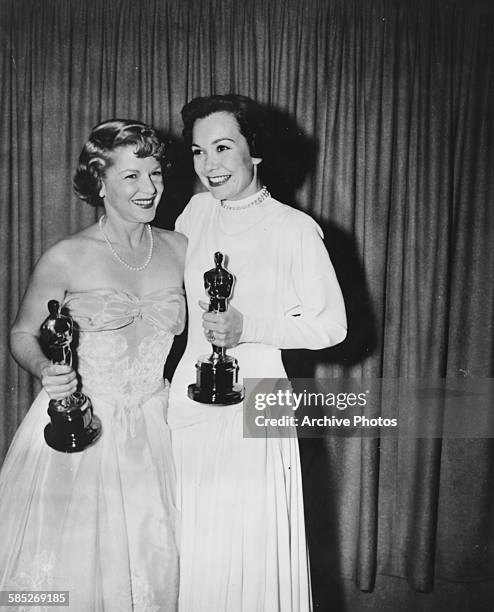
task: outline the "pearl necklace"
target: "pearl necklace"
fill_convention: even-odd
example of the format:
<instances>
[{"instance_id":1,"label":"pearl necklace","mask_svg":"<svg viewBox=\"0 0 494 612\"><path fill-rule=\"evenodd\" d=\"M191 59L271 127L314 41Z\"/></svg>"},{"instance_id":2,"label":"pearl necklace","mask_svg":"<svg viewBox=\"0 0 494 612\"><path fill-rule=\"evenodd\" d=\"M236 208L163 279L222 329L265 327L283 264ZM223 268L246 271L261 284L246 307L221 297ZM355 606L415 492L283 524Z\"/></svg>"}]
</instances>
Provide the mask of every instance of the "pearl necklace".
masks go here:
<instances>
[{"instance_id":1,"label":"pearl necklace","mask_svg":"<svg viewBox=\"0 0 494 612\"><path fill-rule=\"evenodd\" d=\"M128 269L134 271L142 271L147 267L151 260L153 252L154 246L154 241L153 237L152 230L149 224L146 224L146 228L148 232L150 241L150 247L149 252L145 261L141 266L133 266L124 261L114 248L109 239L103 228L103 222L106 218L106 215L103 215L100 219L98 224L102 234L108 246L112 253L119 262Z\"/></svg>"},{"instance_id":2,"label":"pearl necklace","mask_svg":"<svg viewBox=\"0 0 494 612\"><path fill-rule=\"evenodd\" d=\"M226 204L226 200L220 200L220 206L226 210L234 211L245 210L251 207L259 205L268 198L269 198L271 194L265 186L263 186L260 193L258 197L246 204L241 206L234 206Z\"/></svg>"}]
</instances>

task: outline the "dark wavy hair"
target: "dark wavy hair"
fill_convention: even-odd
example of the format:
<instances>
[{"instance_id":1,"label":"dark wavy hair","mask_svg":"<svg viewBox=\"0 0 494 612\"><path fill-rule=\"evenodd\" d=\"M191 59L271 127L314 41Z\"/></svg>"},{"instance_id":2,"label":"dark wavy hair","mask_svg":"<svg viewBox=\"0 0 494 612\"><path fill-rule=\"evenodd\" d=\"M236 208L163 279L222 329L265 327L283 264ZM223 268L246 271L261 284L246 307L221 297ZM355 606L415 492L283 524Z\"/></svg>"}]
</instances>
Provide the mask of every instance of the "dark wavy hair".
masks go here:
<instances>
[{"instance_id":1,"label":"dark wavy hair","mask_svg":"<svg viewBox=\"0 0 494 612\"><path fill-rule=\"evenodd\" d=\"M214 95L206 97L196 97L183 107L181 113L184 126L182 134L186 144L189 148L192 143L192 132L195 121L206 117L217 112L227 112L234 116L238 124L241 133L245 138L248 144L251 157L265 158L268 148L268 124L266 110L262 105L248 97L236 94L227 94L225 95Z\"/></svg>"},{"instance_id":2,"label":"dark wavy hair","mask_svg":"<svg viewBox=\"0 0 494 612\"><path fill-rule=\"evenodd\" d=\"M171 163L166 156L168 142L153 128L141 122L128 120L114 119L99 124L93 128L89 137L80 154L78 166L74 175L73 182L74 190L80 198L93 206L103 205L103 200L99 195L106 169L111 166L111 153L119 147L128 146L135 146L134 154L140 158L153 157L161 163L164 171L169 170Z\"/></svg>"}]
</instances>

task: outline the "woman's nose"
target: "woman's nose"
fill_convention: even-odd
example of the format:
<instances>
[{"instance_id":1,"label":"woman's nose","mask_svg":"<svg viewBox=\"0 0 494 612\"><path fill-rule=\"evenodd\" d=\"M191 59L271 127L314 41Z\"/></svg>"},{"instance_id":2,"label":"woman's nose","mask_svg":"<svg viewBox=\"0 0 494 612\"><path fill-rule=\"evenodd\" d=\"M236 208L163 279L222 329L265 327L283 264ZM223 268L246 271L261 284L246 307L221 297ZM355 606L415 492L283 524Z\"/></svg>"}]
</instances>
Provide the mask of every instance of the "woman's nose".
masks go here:
<instances>
[{"instance_id":1,"label":"woman's nose","mask_svg":"<svg viewBox=\"0 0 494 612\"><path fill-rule=\"evenodd\" d=\"M156 186L151 176L145 176L142 178L141 185L141 191L153 195L157 192Z\"/></svg>"},{"instance_id":2,"label":"woman's nose","mask_svg":"<svg viewBox=\"0 0 494 612\"><path fill-rule=\"evenodd\" d=\"M207 154L204 159L204 168L206 172L213 170L217 167L218 163L217 162L217 158L215 154Z\"/></svg>"}]
</instances>

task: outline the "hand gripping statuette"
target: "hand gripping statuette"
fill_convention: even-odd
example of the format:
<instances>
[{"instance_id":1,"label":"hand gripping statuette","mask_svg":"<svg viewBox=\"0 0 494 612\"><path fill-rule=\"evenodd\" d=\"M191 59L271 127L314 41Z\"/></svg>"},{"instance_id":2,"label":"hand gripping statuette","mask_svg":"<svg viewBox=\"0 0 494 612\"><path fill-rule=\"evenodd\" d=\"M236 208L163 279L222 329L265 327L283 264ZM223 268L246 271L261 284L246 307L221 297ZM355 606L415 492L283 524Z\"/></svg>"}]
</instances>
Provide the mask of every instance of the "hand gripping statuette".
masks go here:
<instances>
[{"instance_id":1,"label":"hand gripping statuette","mask_svg":"<svg viewBox=\"0 0 494 612\"><path fill-rule=\"evenodd\" d=\"M61 400L50 399L48 410L51 422L44 429L45 442L53 449L63 452L78 452L83 450L93 443L100 437L102 428L100 419L94 415L90 399L80 391L76 392ZM61 313L59 302L51 299L48 303L49 316L41 326L41 340L44 347L53 363L59 364L72 365L72 356L71 345L73 334L73 321L71 317Z\"/></svg>"},{"instance_id":2,"label":"hand gripping statuette","mask_svg":"<svg viewBox=\"0 0 494 612\"><path fill-rule=\"evenodd\" d=\"M188 386L188 396L192 399L201 403L221 405L229 405L238 403L243 399L244 393L243 386L238 383L238 374L239 368L237 360L233 357L226 354L225 348L212 344L213 353L209 356L201 356L196 364L196 383ZM223 254L217 251L214 255L215 267L204 274L204 286L210 298L209 307L209 312L226 312L228 299L230 298L233 287L234 279L233 275L222 266ZM214 334L211 339L214 343Z\"/></svg>"}]
</instances>

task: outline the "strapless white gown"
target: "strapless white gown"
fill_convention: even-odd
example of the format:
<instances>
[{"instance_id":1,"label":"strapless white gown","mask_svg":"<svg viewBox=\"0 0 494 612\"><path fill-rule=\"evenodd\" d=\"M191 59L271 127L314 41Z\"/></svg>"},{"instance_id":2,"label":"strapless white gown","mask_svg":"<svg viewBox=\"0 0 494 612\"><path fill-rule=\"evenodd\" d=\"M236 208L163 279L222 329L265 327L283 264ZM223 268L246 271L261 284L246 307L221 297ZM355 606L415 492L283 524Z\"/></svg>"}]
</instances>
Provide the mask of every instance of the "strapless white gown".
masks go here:
<instances>
[{"instance_id":1,"label":"strapless white gown","mask_svg":"<svg viewBox=\"0 0 494 612\"><path fill-rule=\"evenodd\" d=\"M178 545L176 538L175 478L169 430L166 421L168 391L163 382L163 367L175 334L180 333L184 326L185 302L182 288L170 288L154 292L141 299L122 291L105 289L67 294L63 306L68 309L80 331L77 351L83 391L91 398L95 412L102 421L103 435L93 446L80 453L66 454L54 451L45 444L42 431L48 421L47 408L49 399L45 391L40 392L18 430L0 473L0 590L62 590L70 592L70 610L77 612L173 611L177 609L178 585Z\"/></svg>"}]
</instances>

